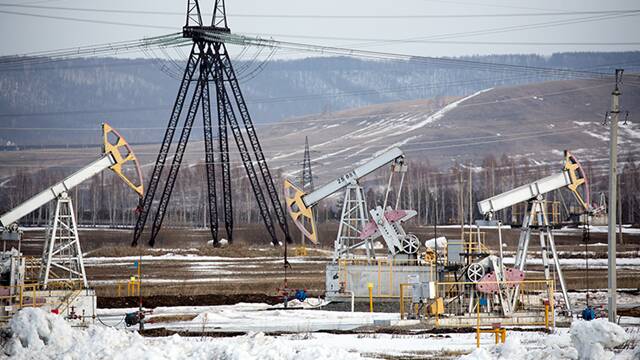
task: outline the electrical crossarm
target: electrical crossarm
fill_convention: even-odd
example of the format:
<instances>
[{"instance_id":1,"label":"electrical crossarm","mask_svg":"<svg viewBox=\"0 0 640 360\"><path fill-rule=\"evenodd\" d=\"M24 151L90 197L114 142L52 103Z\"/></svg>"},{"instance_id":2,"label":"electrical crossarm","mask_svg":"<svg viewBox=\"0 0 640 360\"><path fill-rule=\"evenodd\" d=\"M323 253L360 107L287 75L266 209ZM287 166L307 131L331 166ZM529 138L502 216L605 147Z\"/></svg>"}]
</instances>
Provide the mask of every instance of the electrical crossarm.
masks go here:
<instances>
[{"instance_id":1,"label":"electrical crossarm","mask_svg":"<svg viewBox=\"0 0 640 360\"><path fill-rule=\"evenodd\" d=\"M392 162L404 162L404 153L398 148L392 148L362 165L330 182L316 190L308 194L293 184L289 179L285 179L284 186L286 205L288 211L295 224L305 236L313 242L317 244L317 240L316 226L313 214L313 207L320 201L328 197L334 193L345 188L350 184Z\"/></svg>"},{"instance_id":2,"label":"electrical crossarm","mask_svg":"<svg viewBox=\"0 0 640 360\"><path fill-rule=\"evenodd\" d=\"M120 176L126 184L136 192L139 196L143 196L143 187L141 171L137 160L129 145L121 135L106 123L102 125L104 143L103 152L103 156L77 171L63 180L57 183L27 200L13 209L0 216L0 226L2 226L3 236L7 236L11 233L17 233L18 228L17 223L18 220L51 201L56 199L66 194L74 187L100 173L104 170L110 169ZM130 162L134 163L137 174L137 179L135 183L123 172L123 166Z\"/></svg>"}]
</instances>

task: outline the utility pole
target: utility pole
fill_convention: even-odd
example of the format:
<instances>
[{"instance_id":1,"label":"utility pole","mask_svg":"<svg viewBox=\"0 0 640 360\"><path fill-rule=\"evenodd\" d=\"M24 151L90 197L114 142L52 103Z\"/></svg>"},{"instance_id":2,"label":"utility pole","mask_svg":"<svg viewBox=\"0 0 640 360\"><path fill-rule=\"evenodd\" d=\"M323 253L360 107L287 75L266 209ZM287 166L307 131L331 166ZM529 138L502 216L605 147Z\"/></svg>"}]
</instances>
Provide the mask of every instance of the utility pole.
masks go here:
<instances>
[{"instance_id":1,"label":"utility pole","mask_svg":"<svg viewBox=\"0 0 640 360\"><path fill-rule=\"evenodd\" d=\"M470 227L469 232L469 241L471 241L471 237L473 222L473 206L472 189L473 185L472 184L472 166L470 162L469 164L468 186L469 202L469 223Z\"/></svg>"},{"instance_id":2,"label":"utility pole","mask_svg":"<svg viewBox=\"0 0 640 360\"><path fill-rule=\"evenodd\" d=\"M624 69L615 69L615 87L612 93L612 106L609 113L610 121L610 156L609 179L608 229L608 317L609 321L615 323L617 316L617 302L616 261L616 225L617 195L617 156L618 124L620 109L619 98L621 94L619 87Z\"/></svg>"},{"instance_id":3,"label":"utility pole","mask_svg":"<svg viewBox=\"0 0 640 360\"><path fill-rule=\"evenodd\" d=\"M438 246L437 239L438 241L437 228L438 217L437 212L438 207L437 192L437 187L435 192L433 196L434 204L434 224L433 222L434 239L435 262L434 264L435 266L436 281L440 281L440 279L438 275Z\"/></svg>"}]
</instances>

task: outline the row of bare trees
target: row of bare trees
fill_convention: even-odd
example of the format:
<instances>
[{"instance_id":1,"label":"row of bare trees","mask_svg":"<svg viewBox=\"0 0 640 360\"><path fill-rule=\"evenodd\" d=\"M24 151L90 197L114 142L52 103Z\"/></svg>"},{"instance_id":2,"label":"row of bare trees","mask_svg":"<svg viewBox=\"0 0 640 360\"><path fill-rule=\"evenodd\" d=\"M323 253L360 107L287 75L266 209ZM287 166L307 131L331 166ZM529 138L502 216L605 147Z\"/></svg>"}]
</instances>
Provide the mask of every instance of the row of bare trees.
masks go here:
<instances>
[{"instance_id":1,"label":"row of bare trees","mask_svg":"<svg viewBox=\"0 0 640 360\"><path fill-rule=\"evenodd\" d=\"M459 224L479 217L475 203L480 200L559 171L560 165L533 165L504 156L499 159L488 155L479 166L475 167L465 164L456 164L444 171L424 162L411 162L400 195L400 207L418 211L417 221L421 224L431 224L436 221L441 224ZM75 204L78 222L85 226L131 227L135 223L136 215L134 210L138 203L137 195L125 186L119 178L110 172L105 172L76 187L71 194ZM165 226L208 227L207 213L206 178L203 163L182 168L164 222ZM12 180L0 186L0 212L6 211L18 205L34 194L67 176L71 169L50 168L42 170L18 173ZM620 214L622 223L640 223L640 165L637 158L631 155L624 159L620 177ZM249 182L241 168L236 168L232 177L234 220L236 224L262 223ZM380 170L373 180L363 182L369 208L383 202L388 172ZM606 166L595 166L588 161L583 164L589 176L589 185L594 203L607 188ZM567 218L570 213L579 212L578 205L569 192L562 190L550 194L547 199L560 202L561 219ZM335 221L339 216L339 203L328 200L320 203L317 209L319 223ZM44 226L48 223L54 204L49 204L23 218L20 224ZM505 223L512 223L515 209L507 209L496 215ZM389 204L396 204L398 180L397 176L389 196ZM282 172L273 173L275 179L282 179ZM219 207L223 200L219 197Z\"/></svg>"}]
</instances>

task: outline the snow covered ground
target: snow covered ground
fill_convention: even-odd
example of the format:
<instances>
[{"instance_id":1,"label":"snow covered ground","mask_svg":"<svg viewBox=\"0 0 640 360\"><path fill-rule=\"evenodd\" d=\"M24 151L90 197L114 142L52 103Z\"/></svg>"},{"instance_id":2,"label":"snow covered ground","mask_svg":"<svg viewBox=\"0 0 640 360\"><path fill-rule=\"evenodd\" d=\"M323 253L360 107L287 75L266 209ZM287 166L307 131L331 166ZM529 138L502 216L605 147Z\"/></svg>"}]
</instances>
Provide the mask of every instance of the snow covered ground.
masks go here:
<instances>
[{"instance_id":1,"label":"snow covered ground","mask_svg":"<svg viewBox=\"0 0 640 360\"><path fill-rule=\"evenodd\" d=\"M585 268L586 264L584 258L561 258L559 260L562 269L578 269ZM640 258L617 258L616 262L618 269L624 268L633 269L640 267ZM608 267L608 259L589 259L588 263L589 269L603 269ZM527 265L542 265L542 259L531 256L527 258ZM515 257L504 257L504 263L510 265L515 263Z\"/></svg>"},{"instance_id":2,"label":"snow covered ground","mask_svg":"<svg viewBox=\"0 0 640 360\"><path fill-rule=\"evenodd\" d=\"M146 339L135 332L98 325L91 326L87 329L75 328L58 316L39 309L26 308L10 321L10 336L3 345L4 356L19 359L263 359L357 359L398 357L402 358L419 357L482 359L637 359L640 354L638 328L624 328L609 323L603 319L590 322L575 321L570 329L560 329L548 336L538 332L508 332L506 345L493 346L493 336L489 334L482 335L482 347L476 350L474 334L427 334L405 335L381 334L335 334L307 332L270 337L259 331L240 336L222 338L173 336Z\"/></svg>"},{"instance_id":3,"label":"snow covered ground","mask_svg":"<svg viewBox=\"0 0 640 360\"><path fill-rule=\"evenodd\" d=\"M572 235L578 233L582 234L583 230L582 227L576 228L565 227L554 231L553 234L558 236L567 235ZM623 234L640 234L640 228L634 228L627 224L621 226ZM608 233L608 226L597 225L591 225L589 230L593 233ZM620 231L618 229L616 232Z\"/></svg>"},{"instance_id":4,"label":"snow covered ground","mask_svg":"<svg viewBox=\"0 0 640 360\"><path fill-rule=\"evenodd\" d=\"M105 257L85 257L84 262L91 275L90 285L95 286L101 286L119 283L128 278L127 268L131 273L135 262L142 261L144 272L143 283L156 285L161 284L177 284L227 283L231 282L248 283L255 283L266 276L272 279L278 276L282 271L282 258L278 256L234 257L213 256L169 252L165 254L137 256ZM296 277L320 277L325 264L330 260L326 257L320 256L310 257L289 257L288 262L296 267Z\"/></svg>"},{"instance_id":5,"label":"snow covered ground","mask_svg":"<svg viewBox=\"0 0 640 360\"><path fill-rule=\"evenodd\" d=\"M149 323L144 328L156 328L161 327L173 330L190 331L249 332L310 332L324 330L350 330L362 326L373 325L377 322L386 322L393 325L400 321L398 313L381 313L341 312L310 309L321 305L323 301L316 299L307 299L306 303L300 303L296 300L289 302L289 308L305 308L284 310L281 305L271 306L267 304L241 303L233 305L203 306L158 307L153 310L153 314L148 316ZM106 324L123 328L122 320L125 313L138 310L130 307L130 309L99 309L98 313L102 321ZM181 319L193 317L193 320L165 321L171 318ZM154 319L166 319L161 322L154 322Z\"/></svg>"},{"instance_id":6,"label":"snow covered ground","mask_svg":"<svg viewBox=\"0 0 640 360\"><path fill-rule=\"evenodd\" d=\"M599 319L588 322L579 320L573 322L570 329L562 329L548 336L538 336L532 339L517 333L508 338L506 344L488 348L482 347L460 358L467 360L502 359L524 360L535 359L578 359L583 360L636 359L640 358L640 348L637 343L640 337L636 328L626 329L614 324L610 323L605 319Z\"/></svg>"}]
</instances>

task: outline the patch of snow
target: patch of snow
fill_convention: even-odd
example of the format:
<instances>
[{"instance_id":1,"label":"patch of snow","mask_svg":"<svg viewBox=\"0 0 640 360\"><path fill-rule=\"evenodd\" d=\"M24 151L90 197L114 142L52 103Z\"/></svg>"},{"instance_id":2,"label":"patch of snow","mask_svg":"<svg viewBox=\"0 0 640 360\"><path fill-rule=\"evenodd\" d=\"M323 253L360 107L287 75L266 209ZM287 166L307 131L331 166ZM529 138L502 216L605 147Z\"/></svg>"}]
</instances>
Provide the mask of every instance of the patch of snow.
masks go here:
<instances>
[{"instance_id":1,"label":"patch of snow","mask_svg":"<svg viewBox=\"0 0 640 360\"><path fill-rule=\"evenodd\" d=\"M20 354L21 350L26 349L36 352L44 350L46 346L51 345L60 348L68 348L73 344L73 339L69 337L63 336L70 327L61 317L47 314L43 310L36 308L25 308L12 317L9 323L9 326L12 332L12 337L5 348L6 355L16 355Z\"/></svg>"},{"instance_id":2,"label":"patch of snow","mask_svg":"<svg viewBox=\"0 0 640 360\"><path fill-rule=\"evenodd\" d=\"M514 335L508 337L503 345L496 349L500 357L500 358L507 359L517 360L518 359L525 359L527 353L527 349L522 345L520 338L517 334L512 334Z\"/></svg>"},{"instance_id":3,"label":"patch of snow","mask_svg":"<svg viewBox=\"0 0 640 360\"><path fill-rule=\"evenodd\" d=\"M571 339L573 345L576 349L580 359L588 360L613 359L614 353L609 349L621 345L630 338L623 328L616 324L610 322L606 319L596 319L591 321L578 320L573 322L570 329Z\"/></svg>"},{"instance_id":4,"label":"patch of snow","mask_svg":"<svg viewBox=\"0 0 640 360\"><path fill-rule=\"evenodd\" d=\"M438 225L438 228L442 228L455 229L455 228L459 229L462 225ZM480 226L480 229L496 229L499 227L496 225L484 225ZM474 225L470 226L466 223L464 226L465 230L467 228L477 229L477 225ZM511 229L511 225L503 225L505 224L501 225L501 229Z\"/></svg>"},{"instance_id":5,"label":"patch of snow","mask_svg":"<svg viewBox=\"0 0 640 360\"><path fill-rule=\"evenodd\" d=\"M636 139L640 139L640 131L638 130L633 129L631 126L621 126L620 128L622 133L631 138Z\"/></svg>"},{"instance_id":6,"label":"patch of snow","mask_svg":"<svg viewBox=\"0 0 640 360\"><path fill-rule=\"evenodd\" d=\"M363 147L361 149L354 152L347 156L347 158L350 158L358 155L366 151L368 151L369 147L367 146ZM351 166L346 166L349 167Z\"/></svg>"},{"instance_id":7,"label":"patch of snow","mask_svg":"<svg viewBox=\"0 0 640 360\"><path fill-rule=\"evenodd\" d=\"M559 260L562 268L576 268L580 269L586 267L584 258L563 258ZM640 258L617 258L617 266L622 267L636 268L640 266ZM594 269L598 268L603 269L608 267L608 259L589 259L589 268ZM538 258L527 258L527 264L534 265L542 265L542 259ZM514 264L514 257L504 257L504 264Z\"/></svg>"},{"instance_id":8,"label":"patch of snow","mask_svg":"<svg viewBox=\"0 0 640 360\"><path fill-rule=\"evenodd\" d=\"M382 150L378 151L375 154L374 152L374 157L378 156L383 153L395 147L399 147L403 145L418 137L419 136L412 136L403 140L392 144L388 146Z\"/></svg>"},{"instance_id":9,"label":"patch of snow","mask_svg":"<svg viewBox=\"0 0 640 360\"><path fill-rule=\"evenodd\" d=\"M275 160L301 155L304 153L304 149L300 150L299 150L283 153L279 153L274 156L271 157L271 160Z\"/></svg>"},{"instance_id":10,"label":"patch of snow","mask_svg":"<svg viewBox=\"0 0 640 360\"><path fill-rule=\"evenodd\" d=\"M603 141L608 142L609 139L607 135L600 134L586 130L583 130L583 134L584 133L598 139Z\"/></svg>"},{"instance_id":11,"label":"patch of snow","mask_svg":"<svg viewBox=\"0 0 640 360\"><path fill-rule=\"evenodd\" d=\"M604 319L599 319L591 321L574 320L569 331L565 329L558 329L556 333L542 337L532 337L525 333L509 332L505 343L487 348L479 348L467 355L461 357L458 359L475 360L495 359L506 360L562 359L585 360L633 359L634 355L640 352L639 348L623 350L617 353L612 352L613 348L621 345L628 341L630 337L623 328Z\"/></svg>"},{"instance_id":12,"label":"patch of snow","mask_svg":"<svg viewBox=\"0 0 640 360\"><path fill-rule=\"evenodd\" d=\"M404 131L413 131L425 126L430 123L441 119L448 112L452 110L465 101L466 101L481 94L489 91L494 88L490 88L482 90L456 101L449 104L444 107L420 122L411 126Z\"/></svg>"},{"instance_id":13,"label":"patch of snow","mask_svg":"<svg viewBox=\"0 0 640 360\"><path fill-rule=\"evenodd\" d=\"M491 360L495 358L485 349L483 348L476 348L474 351L469 354L463 356L458 359L465 360Z\"/></svg>"},{"instance_id":14,"label":"patch of snow","mask_svg":"<svg viewBox=\"0 0 640 360\"><path fill-rule=\"evenodd\" d=\"M335 152L326 154L321 156L314 159L314 161L319 161L324 160L331 157L350 151L356 147L346 147L346 148L339 150Z\"/></svg>"},{"instance_id":15,"label":"patch of snow","mask_svg":"<svg viewBox=\"0 0 640 360\"><path fill-rule=\"evenodd\" d=\"M563 227L560 230L554 231L554 234L571 233L582 233L582 227L578 228ZM608 233L608 226L604 225L590 225L590 232L595 233ZM622 225L622 232L628 234L640 234L640 228L633 228L630 224ZM617 228L616 233L620 230Z\"/></svg>"},{"instance_id":16,"label":"patch of snow","mask_svg":"<svg viewBox=\"0 0 640 360\"><path fill-rule=\"evenodd\" d=\"M437 240L437 246L439 249L442 248L446 248L448 241L447 243L447 238L443 236L441 236L436 239L432 238L425 241L424 245L429 249L433 249L436 242Z\"/></svg>"}]
</instances>

